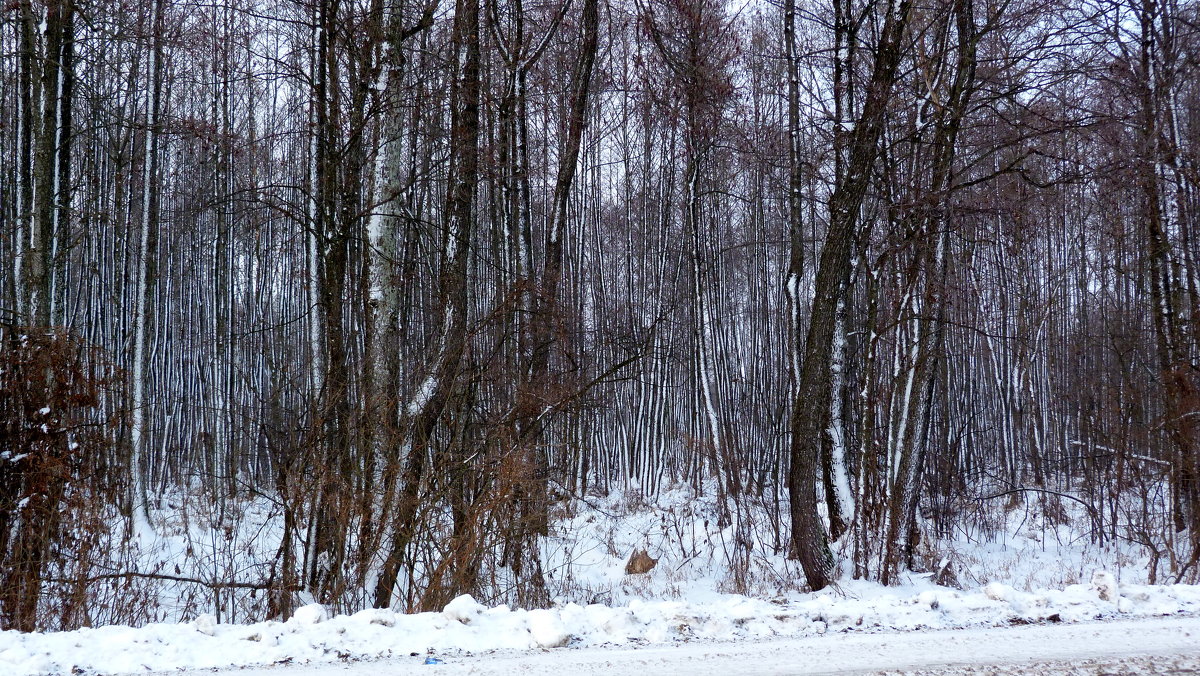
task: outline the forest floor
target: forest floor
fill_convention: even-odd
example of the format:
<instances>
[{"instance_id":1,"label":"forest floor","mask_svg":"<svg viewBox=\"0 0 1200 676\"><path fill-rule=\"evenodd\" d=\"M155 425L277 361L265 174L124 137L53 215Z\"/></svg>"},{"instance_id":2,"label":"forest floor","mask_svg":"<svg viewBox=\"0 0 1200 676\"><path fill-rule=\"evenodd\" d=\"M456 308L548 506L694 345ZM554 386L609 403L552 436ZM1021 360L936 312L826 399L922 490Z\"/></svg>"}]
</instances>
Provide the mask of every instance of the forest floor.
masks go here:
<instances>
[{"instance_id":1,"label":"forest floor","mask_svg":"<svg viewBox=\"0 0 1200 676\"><path fill-rule=\"evenodd\" d=\"M765 509L721 516L712 496L677 487L649 503L628 491L579 501L563 509L542 551L554 604L546 609L509 608L502 599L459 597L439 612L407 614L378 609L337 616L316 603L300 607L289 620L246 623L260 598L228 598L219 615L205 609L202 597L161 591L159 620L140 627L114 625L56 633L0 632L0 674L124 674L234 668L239 674L331 676L348 665L359 674L406 673L433 657L452 673L684 673L688 674L811 673L897 669L941 669L930 673L1073 673L1123 673L1169 663L1185 670L1200 666L1200 585L1147 584L1146 560L1137 548L1110 538L1103 542L1075 525L1088 520L1056 506L1049 517L1036 502L989 514L990 522L943 537L927 566L954 571L955 587L934 584L934 574L910 574L901 585L888 587L848 578L816 594L798 589L799 572L776 544L783 534ZM228 569L244 569L273 549L269 514L246 509L223 548L203 549L212 529L159 517L152 566L182 565L185 573L223 579L217 563L228 553ZM631 552L642 548L659 561L647 574L626 575L624 566ZM1147 655L1180 656L1175 662L1142 659ZM240 540L242 533L259 533L256 540Z\"/></svg>"}]
</instances>

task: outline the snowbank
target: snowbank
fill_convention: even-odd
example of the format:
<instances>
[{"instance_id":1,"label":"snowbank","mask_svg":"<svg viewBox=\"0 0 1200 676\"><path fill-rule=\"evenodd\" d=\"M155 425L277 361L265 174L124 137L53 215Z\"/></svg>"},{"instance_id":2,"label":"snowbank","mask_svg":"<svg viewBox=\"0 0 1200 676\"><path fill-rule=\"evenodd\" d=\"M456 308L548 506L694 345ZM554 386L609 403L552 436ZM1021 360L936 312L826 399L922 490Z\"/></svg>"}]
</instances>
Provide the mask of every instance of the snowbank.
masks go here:
<instances>
[{"instance_id":1,"label":"snowbank","mask_svg":"<svg viewBox=\"0 0 1200 676\"><path fill-rule=\"evenodd\" d=\"M182 624L153 624L138 628L113 626L50 634L0 633L0 673L15 676L35 674L121 673L419 656L430 653L453 654L578 646L665 644L697 640L711 641L824 634L828 632L861 632L970 627L1200 613L1200 586L1117 585L1110 575L1099 573L1091 585L1074 585L1058 590L1023 592L997 582L970 592L955 591L920 581L898 589L847 581L838 590L800 596L790 601L774 602L727 594L704 603L681 601L633 601L622 607L568 604L545 610L515 610L502 606L488 609L467 595L454 600L441 613L401 615L383 609L330 618L321 606L302 607L289 621L239 625L217 624L210 615Z\"/></svg>"}]
</instances>

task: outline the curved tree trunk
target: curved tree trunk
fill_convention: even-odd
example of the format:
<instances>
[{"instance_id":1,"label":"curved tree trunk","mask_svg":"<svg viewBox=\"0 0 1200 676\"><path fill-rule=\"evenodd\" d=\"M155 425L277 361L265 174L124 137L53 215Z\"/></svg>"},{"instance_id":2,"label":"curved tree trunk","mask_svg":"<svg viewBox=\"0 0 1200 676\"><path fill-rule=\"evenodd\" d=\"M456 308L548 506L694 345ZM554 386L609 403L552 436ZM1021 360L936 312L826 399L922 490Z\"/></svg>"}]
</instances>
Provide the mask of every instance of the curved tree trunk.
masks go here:
<instances>
[{"instance_id":1,"label":"curved tree trunk","mask_svg":"<svg viewBox=\"0 0 1200 676\"><path fill-rule=\"evenodd\" d=\"M820 479L821 435L827 430L832 399L833 345L838 304L845 291L850 274L854 240L866 234L859 232L859 212L870 178L870 170L876 158L885 114L891 98L911 6L910 0L903 0L899 6L889 5L875 54L875 62L865 103L851 137L845 174L839 176L830 204L829 226L817 269L812 308L796 395L792 405L789 486L792 523L792 555L800 561L810 588L815 591L828 586L833 579L836 562L830 548L826 527L819 513L816 486Z\"/></svg>"}]
</instances>

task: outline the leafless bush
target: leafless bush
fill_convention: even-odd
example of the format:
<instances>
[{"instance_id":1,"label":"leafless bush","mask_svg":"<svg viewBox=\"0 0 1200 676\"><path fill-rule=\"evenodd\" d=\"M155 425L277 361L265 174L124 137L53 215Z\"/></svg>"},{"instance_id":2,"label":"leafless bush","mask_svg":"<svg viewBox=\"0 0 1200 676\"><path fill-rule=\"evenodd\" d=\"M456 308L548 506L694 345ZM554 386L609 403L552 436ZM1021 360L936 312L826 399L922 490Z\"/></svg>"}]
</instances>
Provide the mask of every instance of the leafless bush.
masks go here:
<instances>
[{"instance_id":1,"label":"leafless bush","mask_svg":"<svg viewBox=\"0 0 1200 676\"><path fill-rule=\"evenodd\" d=\"M112 370L101 355L67 334L0 325L0 466L0 571L0 627L31 631L41 628L66 628L90 624L87 581L97 550L102 549L108 537L104 507L113 505L117 491L111 479L116 461L109 427L96 413Z\"/></svg>"}]
</instances>

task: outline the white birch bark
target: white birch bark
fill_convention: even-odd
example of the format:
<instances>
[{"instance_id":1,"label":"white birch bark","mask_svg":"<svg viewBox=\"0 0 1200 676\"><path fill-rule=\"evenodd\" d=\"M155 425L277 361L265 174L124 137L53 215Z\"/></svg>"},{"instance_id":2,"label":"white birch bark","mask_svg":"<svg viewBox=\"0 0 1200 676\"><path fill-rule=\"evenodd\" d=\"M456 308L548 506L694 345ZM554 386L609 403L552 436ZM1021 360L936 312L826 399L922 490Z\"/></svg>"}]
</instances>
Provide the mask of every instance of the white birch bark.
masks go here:
<instances>
[{"instance_id":1,"label":"white birch bark","mask_svg":"<svg viewBox=\"0 0 1200 676\"><path fill-rule=\"evenodd\" d=\"M146 388L148 365L147 352L148 332L147 327L154 294L154 280L150 278L156 252L151 248L152 228L157 227L157 214L153 213L155 204L154 183L159 179L155 174L157 147L157 130L160 84L160 31L163 0L155 0L152 10L151 22L154 45L148 54L148 71L151 84L145 113L146 131L143 158L142 214L139 237L139 251L134 318L134 349L132 382L131 460L131 505L136 530L149 529L147 470L145 466L147 401Z\"/></svg>"}]
</instances>

